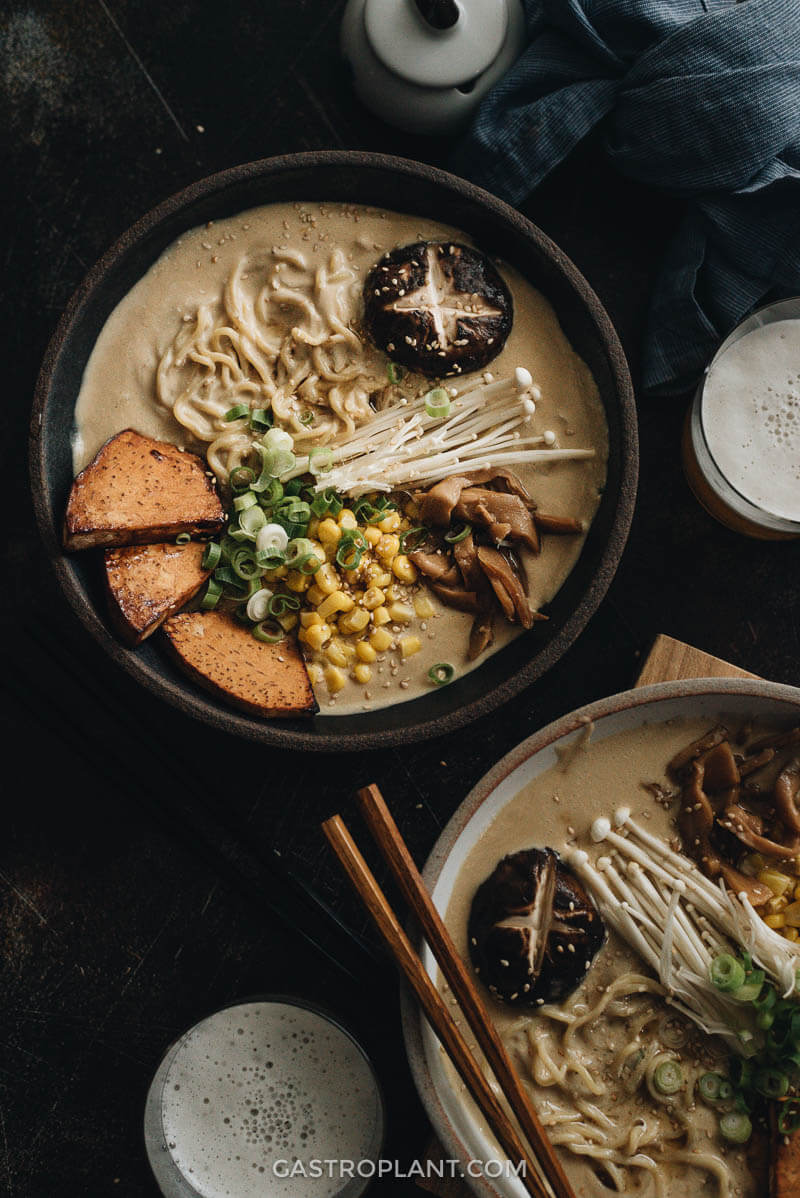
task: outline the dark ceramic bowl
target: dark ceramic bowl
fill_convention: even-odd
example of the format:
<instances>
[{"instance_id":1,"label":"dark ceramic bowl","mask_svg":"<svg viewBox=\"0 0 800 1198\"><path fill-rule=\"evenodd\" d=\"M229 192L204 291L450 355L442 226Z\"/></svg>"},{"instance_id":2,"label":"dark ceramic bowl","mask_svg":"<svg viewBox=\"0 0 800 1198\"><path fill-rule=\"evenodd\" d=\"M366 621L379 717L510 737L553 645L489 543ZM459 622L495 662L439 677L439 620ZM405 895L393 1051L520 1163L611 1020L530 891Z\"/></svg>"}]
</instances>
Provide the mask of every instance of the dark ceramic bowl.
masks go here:
<instances>
[{"instance_id":1,"label":"dark ceramic bowl","mask_svg":"<svg viewBox=\"0 0 800 1198\"><path fill-rule=\"evenodd\" d=\"M382 155L338 151L298 154L243 165L202 180L161 204L127 232L89 273L69 305L48 348L37 385L33 410L30 454L33 497L42 537L62 588L81 621L114 660L150 690L194 718L253 740L295 749L352 750L410 742L448 732L497 707L543 674L571 645L603 598L622 553L634 507L638 457L635 405L625 356L603 307L573 264L539 229L494 196L454 176L419 163ZM510 644L464 678L425 697L377 711L345 717L320 715L309 720L263 721L232 710L188 681L163 654L157 634L134 652L123 647L107 629L95 554L63 555L60 539L63 514L72 478L70 439L74 406L87 360L109 313L166 248L187 229L266 203L299 200L360 202L437 219L466 230L484 250L512 262L553 304L567 337L594 374L605 408L610 440L607 487L578 562L548 608L549 622Z\"/></svg>"}]
</instances>

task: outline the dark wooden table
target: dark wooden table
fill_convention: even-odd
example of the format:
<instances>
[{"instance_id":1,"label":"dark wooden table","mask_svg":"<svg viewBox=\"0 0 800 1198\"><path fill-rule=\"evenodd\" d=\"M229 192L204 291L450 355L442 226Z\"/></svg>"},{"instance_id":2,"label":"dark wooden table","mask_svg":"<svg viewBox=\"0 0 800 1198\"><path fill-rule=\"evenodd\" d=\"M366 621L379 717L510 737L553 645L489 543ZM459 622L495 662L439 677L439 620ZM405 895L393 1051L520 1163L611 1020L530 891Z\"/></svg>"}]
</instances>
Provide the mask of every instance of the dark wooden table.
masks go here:
<instances>
[{"instance_id":1,"label":"dark wooden table","mask_svg":"<svg viewBox=\"0 0 800 1198\"><path fill-rule=\"evenodd\" d=\"M143 211L186 184L225 166L287 151L342 147L390 151L445 165L449 145L399 134L369 116L353 98L335 48L343 0L276 0L220 6L204 0L6 0L0 19L4 229L2 429L5 581L0 594L6 662L4 833L0 842L0 1192L19 1198L154 1194L141 1137L142 1101L167 1043L199 1017L229 1000L264 992L296 993L325 1001L361 1035L376 1060L390 1105L388 1154L407 1162L421 1152L430 1133L404 1064L393 974L370 955L361 956L318 925L328 956L291 928L286 916L303 912L284 873L308 880L345 923L363 933L363 921L322 841L318 823L337 809L353 817L352 791L370 779L380 783L420 863L463 795L498 757L535 729L575 706L630 685L654 634L664 631L767 677L798 682L800 545L750 542L724 530L702 512L685 485L679 462L679 435L687 400L640 400L642 459L640 498L630 542L608 597L578 642L552 672L506 707L465 732L403 750L320 758L265 750L198 726L150 697L109 664L75 619L49 578L30 508L24 449L31 396L40 360L64 304L88 267ZM529 201L524 210L569 253L606 303L636 373L646 300L665 241L681 217L680 203L614 176L591 139ZM330 959L340 955L358 982Z\"/></svg>"}]
</instances>

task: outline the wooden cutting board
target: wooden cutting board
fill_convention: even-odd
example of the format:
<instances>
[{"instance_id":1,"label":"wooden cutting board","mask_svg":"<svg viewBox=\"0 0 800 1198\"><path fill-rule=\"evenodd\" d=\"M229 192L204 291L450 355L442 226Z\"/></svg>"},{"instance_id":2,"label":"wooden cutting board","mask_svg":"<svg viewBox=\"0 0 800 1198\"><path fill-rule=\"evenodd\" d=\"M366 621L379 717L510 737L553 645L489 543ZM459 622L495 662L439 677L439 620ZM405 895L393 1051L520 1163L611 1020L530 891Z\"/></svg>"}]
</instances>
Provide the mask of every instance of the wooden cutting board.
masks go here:
<instances>
[{"instance_id":1,"label":"wooden cutting board","mask_svg":"<svg viewBox=\"0 0 800 1198\"><path fill-rule=\"evenodd\" d=\"M701 677L734 677L753 678L757 676L671 637L661 634L655 640L635 684L638 687L658 682ZM460 1179L434 1176L417 1181L418 1186L442 1198L474 1198L474 1192ZM450 1156L434 1137L428 1146L424 1157L433 1163L446 1162Z\"/></svg>"}]
</instances>

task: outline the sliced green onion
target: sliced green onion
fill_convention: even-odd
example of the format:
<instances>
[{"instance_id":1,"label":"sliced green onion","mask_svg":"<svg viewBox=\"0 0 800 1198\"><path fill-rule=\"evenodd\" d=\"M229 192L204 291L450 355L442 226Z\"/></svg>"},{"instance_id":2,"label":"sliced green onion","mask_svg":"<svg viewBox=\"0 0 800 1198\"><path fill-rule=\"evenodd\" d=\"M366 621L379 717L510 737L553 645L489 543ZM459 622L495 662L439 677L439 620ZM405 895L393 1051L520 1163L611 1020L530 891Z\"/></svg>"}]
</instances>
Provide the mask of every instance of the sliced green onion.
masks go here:
<instances>
[{"instance_id":1,"label":"sliced green onion","mask_svg":"<svg viewBox=\"0 0 800 1198\"><path fill-rule=\"evenodd\" d=\"M426 413L433 418L443 418L450 415L451 407L450 395L444 388L436 387L427 393L424 398Z\"/></svg>"},{"instance_id":2,"label":"sliced green onion","mask_svg":"<svg viewBox=\"0 0 800 1198\"><path fill-rule=\"evenodd\" d=\"M289 537L283 526L272 521L259 530L256 536L256 550L262 554L277 555L285 555L289 541Z\"/></svg>"},{"instance_id":3,"label":"sliced green onion","mask_svg":"<svg viewBox=\"0 0 800 1198\"><path fill-rule=\"evenodd\" d=\"M707 1072L700 1077L698 1081L698 1088L701 1098L708 1103L714 1103L720 1100L720 1088L726 1079L722 1075L712 1072Z\"/></svg>"},{"instance_id":4,"label":"sliced green onion","mask_svg":"<svg viewBox=\"0 0 800 1198\"><path fill-rule=\"evenodd\" d=\"M299 421L302 425L307 426L312 424L314 419L314 415L312 411L307 411L300 417Z\"/></svg>"},{"instance_id":5,"label":"sliced green onion","mask_svg":"<svg viewBox=\"0 0 800 1198\"><path fill-rule=\"evenodd\" d=\"M285 554L276 550L268 549L263 551L256 550L256 561L267 571L273 571L281 567L285 564Z\"/></svg>"},{"instance_id":6,"label":"sliced green onion","mask_svg":"<svg viewBox=\"0 0 800 1198\"><path fill-rule=\"evenodd\" d=\"M363 555L363 550L350 541L340 541L335 557L335 562L340 568L351 572L360 566Z\"/></svg>"},{"instance_id":7,"label":"sliced green onion","mask_svg":"<svg viewBox=\"0 0 800 1198\"><path fill-rule=\"evenodd\" d=\"M682 1087L684 1083L683 1072L678 1062L674 1060L666 1060L657 1066L653 1074L653 1086L661 1095L670 1096L676 1094Z\"/></svg>"},{"instance_id":8,"label":"sliced green onion","mask_svg":"<svg viewBox=\"0 0 800 1198\"><path fill-rule=\"evenodd\" d=\"M191 534L187 532L182 533L178 534L175 540L175 545L185 545L191 541Z\"/></svg>"},{"instance_id":9,"label":"sliced green onion","mask_svg":"<svg viewBox=\"0 0 800 1198\"><path fill-rule=\"evenodd\" d=\"M275 596L269 588L260 588L253 593L248 599L245 610L247 618L251 621L255 623L262 621L269 615L273 614L270 609L270 605Z\"/></svg>"},{"instance_id":10,"label":"sliced green onion","mask_svg":"<svg viewBox=\"0 0 800 1198\"><path fill-rule=\"evenodd\" d=\"M208 580L207 587L201 602L201 608L205 610L211 610L216 607L223 593L223 586L213 578Z\"/></svg>"},{"instance_id":11,"label":"sliced green onion","mask_svg":"<svg viewBox=\"0 0 800 1198\"><path fill-rule=\"evenodd\" d=\"M336 516L340 513L343 507L343 503L333 488L328 488L318 493L311 504L311 508L312 512L315 516L320 517L329 514Z\"/></svg>"},{"instance_id":12,"label":"sliced green onion","mask_svg":"<svg viewBox=\"0 0 800 1198\"><path fill-rule=\"evenodd\" d=\"M296 538L288 541L286 551L285 564L290 568L297 568L299 561L314 553L314 544L309 538Z\"/></svg>"},{"instance_id":13,"label":"sliced green onion","mask_svg":"<svg viewBox=\"0 0 800 1198\"><path fill-rule=\"evenodd\" d=\"M400 553L406 554L411 551L419 547L427 538L429 534L429 530L423 526L417 526L402 533L399 538L399 545Z\"/></svg>"},{"instance_id":14,"label":"sliced green onion","mask_svg":"<svg viewBox=\"0 0 800 1198\"><path fill-rule=\"evenodd\" d=\"M282 488L283 492L286 496L299 496L303 488L304 484L300 478L296 478L291 480ZM277 486L281 486L279 482Z\"/></svg>"},{"instance_id":15,"label":"sliced green onion","mask_svg":"<svg viewBox=\"0 0 800 1198\"><path fill-rule=\"evenodd\" d=\"M288 611L297 611L300 607L300 599L294 595L278 594L273 596L269 599L268 608L268 614L277 617L283 615Z\"/></svg>"},{"instance_id":16,"label":"sliced green onion","mask_svg":"<svg viewBox=\"0 0 800 1198\"><path fill-rule=\"evenodd\" d=\"M770 1099L782 1098L789 1090L789 1077L780 1069L768 1066L757 1073L755 1081L755 1087L758 1092Z\"/></svg>"},{"instance_id":17,"label":"sliced green onion","mask_svg":"<svg viewBox=\"0 0 800 1198\"><path fill-rule=\"evenodd\" d=\"M312 516L311 508L308 503L296 496L290 496L282 501L275 513L275 517L288 523L306 525Z\"/></svg>"},{"instance_id":18,"label":"sliced green onion","mask_svg":"<svg viewBox=\"0 0 800 1198\"><path fill-rule=\"evenodd\" d=\"M267 525L267 518L263 509L257 504L241 512L239 518L239 528L249 536L255 539L258 532Z\"/></svg>"},{"instance_id":19,"label":"sliced green onion","mask_svg":"<svg viewBox=\"0 0 800 1198\"><path fill-rule=\"evenodd\" d=\"M219 564L222 557L222 549L219 543L213 542L207 542L201 561L202 568L213 570Z\"/></svg>"},{"instance_id":20,"label":"sliced green onion","mask_svg":"<svg viewBox=\"0 0 800 1198\"><path fill-rule=\"evenodd\" d=\"M719 1127L721 1135L728 1143L743 1144L748 1141L752 1133L752 1124L748 1115L740 1112L731 1112L722 1116L719 1121Z\"/></svg>"},{"instance_id":21,"label":"sliced green onion","mask_svg":"<svg viewBox=\"0 0 800 1198\"><path fill-rule=\"evenodd\" d=\"M274 478L278 478L282 475L294 469L296 464L296 459L294 454L288 451L276 450L267 450L263 460L265 468L270 476Z\"/></svg>"},{"instance_id":22,"label":"sliced green onion","mask_svg":"<svg viewBox=\"0 0 800 1198\"><path fill-rule=\"evenodd\" d=\"M233 406L225 413L223 419L227 422L232 422L241 418L249 415L250 411L249 405L240 403Z\"/></svg>"},{"instance_id":23,"label":"sliced green onion","mask_svg":"<svg viewBox=\"0 0 800 1198\"><path fill-rule=\"evenodd\" d=\"M463 526L452 529L444 536L444 540L450 544L457 544L466 539L472 533L472 525L466 522Z\"/></svg>"},{"instance_id":24,"label":"sliced green onion","mask_svg":"<svg viewBox=\"0 0 800 1198\"><path fill-rule=\"evenodd\" d=\"M273 427L267 431L262 440L262 444L269 452L282 453L292 453L294 444L293 439L289 433L279 428Z\"/></svg>"},{"instance_id":25,"label":"sliced green onion","mask_svg":"<svg viewBox=\"0 0 800 1198\"><path fill-rule=\"evenodd\" d=\"M256 640L268 644L279 644L285 637L284 631L271 620L263 620L253 627L252 634Z\"/></svg>"},{"instance_id":26,"label":"sliced green onion","mask_svg":"<svg viewBox=\"0 0 800 1198\"><path fill-rule=\"evenodd\" d=\"M254 470L250 467L240 465L236 467L230 472L229 479L230 486L234 492L240 493L251 489L256 480L256 475Z\"/></svg>"},{"instance_id":27,"label":"sliced green onion","mask_svg":"<svg viewBox=\"0 0 800 1198\"><path fill-rule=\"evenodd\" d=\"M763 970L751 970L746 976L744 983L731 993L731 998L740 1002L752 1002L758 998L760 994L764 983L765 975Z\"/></svg>"},{"instance_id":28,"label":"sliced green onion","mask_svg":"<svg viewBox=\"0 0 800 1198\"><path fill-rule=\"evenodd\" d=\"M720 954L712 960L710 968L710 980L717 989L723 992L731 992L736 990L745 983L745 967L736 958L729 954Z\"/></svg>"},{"instance_id":29,"label":"sliced green onion","mask_svg":"<svg viewBox=\"0 0 800 1198\"><path fill-rule=\"evenodd\" d=\"M724 1080L720 1083L719 1090L719 1097L720 1101L727 1102L734 1096L734 1088L730 1081Z\"/></svg>"},{"instance_id":30,"label":"sliced green onion","mask_svg":"<svg viewBox=\"0 0 800 1198\"><path fill-rule=\"evenodd\" d=\"M308 456L308 467L311 472L316 475L329 472L333 466L333 451L328 447L317 447L311 449Z\"/></svg>"},{"instance_id":31,"label":"sliced green onion","mask_svg":"<svg viewBox=\"0 0 800 1198\"><path fill-rule=\"evenodd\" d=\"M258 501L256 495L250 490L235 497L233 503L234 509L239 512L245 511L249 508L256 505Z\"/></svg>"},{"instance_id":32,"label":"sliced green onion","mask_svg":"<svg viewBox=\"0 0 800 1198\"><path fill-rule=\"evenodd\" d=\"M242 548L233 555L230 567L241 580L248 581L255 578L259 578L263 575L264 569L257 561L254 554L250 549Z\"/></svg>"},{"instance_id":33,"label":"sliced green onion","mask_svg":"<svg viewBox=\"0 0 800 1198\"><path fill-rule=\"evenodd\" d=\"M428 677L435 685L440 686L445 685L452 681L455 675L455 669L450 663L436 663L428 670Z\"/></svg>"},{"instance_id":34,"label":"sliced green onion","mask_svg":"<svg viewBox=\"0 0 800 1198\"><path fill-rule=\"evenodd\" d=\"M756 1026L763 1031L768 1031L772 1026L775 1020L775 1014L770 1010L765 1009L757 1011L756 1020Z\"/></svg>"},{"instance_id":35,"label":"sliced green onion","mask_svg":"<svg viewBox=\"0 0 800 1198\"><path fill-rule=\"evenodd\" d=\"M253 409L250 414L250 427L258 431L267 430L273 426L273 417L271 412L266 409Z\"/></svg>"},{"instance_id":36,"label":"sliced green onion","mask_svg":"<svg viewBox=\"0 0 800 1198\"><path fill-rule=\"evenodd\" d=\"M387 365L387 375L389 382L395 385L399 384L403 379L407 373L407 369L398 363L390 362Z\"/></svg>"}]
</instances>

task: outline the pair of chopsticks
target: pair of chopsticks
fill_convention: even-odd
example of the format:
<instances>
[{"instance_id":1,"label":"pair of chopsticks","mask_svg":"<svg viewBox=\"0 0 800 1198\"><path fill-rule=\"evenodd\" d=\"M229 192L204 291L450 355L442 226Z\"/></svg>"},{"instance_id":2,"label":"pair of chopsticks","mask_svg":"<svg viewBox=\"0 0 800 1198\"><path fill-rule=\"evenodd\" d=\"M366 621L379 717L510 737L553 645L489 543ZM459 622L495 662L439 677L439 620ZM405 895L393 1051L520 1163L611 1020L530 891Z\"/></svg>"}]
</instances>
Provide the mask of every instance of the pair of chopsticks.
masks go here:
<instances>
[{"instance_id":1,"label":"pair of chopsticks","mask_svg":"<svg viewBox=\"0 0 800 1198\"><path fill-rule=\"evenodd\" d=\"M504 1096L531 1148L527 1148L514 1122L500 1102L439 993L339 814L323 822L322 829L349 879L420 1002L431 1025L509 1160L519 1171L519 1176L532 1198L550 1198L544 1177L556 1198L576 1198L568 1180L477 989L434 904L380 792L374 784L357 792L361 812L405 899L419 923L448 984L499 1083Z\"/></svg>"}]
</instances>

